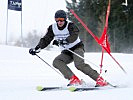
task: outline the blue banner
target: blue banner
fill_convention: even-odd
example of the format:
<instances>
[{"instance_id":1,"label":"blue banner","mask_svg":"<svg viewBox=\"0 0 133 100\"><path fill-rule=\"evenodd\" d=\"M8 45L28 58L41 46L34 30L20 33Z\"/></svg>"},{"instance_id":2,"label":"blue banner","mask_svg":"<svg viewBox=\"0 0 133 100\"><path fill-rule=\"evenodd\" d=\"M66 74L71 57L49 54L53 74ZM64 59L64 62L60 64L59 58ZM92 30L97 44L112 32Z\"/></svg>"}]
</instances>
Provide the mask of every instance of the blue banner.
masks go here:
<instances>
[{"instance_id":1,"label":"blue banner","mask_svg":"<svg viewBox=\"0 0 133 100\"><path fill-rule=\"evenodd\" d=\"M22 11L22 4L21 0L8 0L8 9L18 11Z\"/></svg>"}]
</instances>

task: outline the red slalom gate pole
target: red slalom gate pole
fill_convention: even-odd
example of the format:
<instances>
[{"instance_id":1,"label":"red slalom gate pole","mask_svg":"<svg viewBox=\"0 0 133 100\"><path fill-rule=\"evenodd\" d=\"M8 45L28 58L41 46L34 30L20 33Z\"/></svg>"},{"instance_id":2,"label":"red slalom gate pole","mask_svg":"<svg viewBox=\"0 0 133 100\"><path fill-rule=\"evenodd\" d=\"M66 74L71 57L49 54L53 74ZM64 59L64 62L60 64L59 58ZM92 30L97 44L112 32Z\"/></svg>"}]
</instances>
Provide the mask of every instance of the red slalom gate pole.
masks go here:
<instances>
[{"instance_id":1,"label":"red slalom gate pole","mask_svg":"<svg viewBox=\"0 0 133 100\"><path fill-rule=\"evenodd\" d=\"M100 74L102 74L103 61L104 49L102 47L102 54L101 61L100 70Z\"/></svg>"},{"instance_id":2,"label":"red slalom gate pole","mask_svg":"<svg viewBox=\"0 0 133 100\"><path fill-rule=\"evenodd\" d=\"M78 16L74 11L75 10L70 9L70 11L75 17L82 25L87 31L88 32L89 32L96 41L97 43L99 41L98 37L93 34L93 33L87 26ZM69 8L68 7L68 9L69 9Z\"/></svg>"},{"instance_id":3,"label":"red slalom gate pole","mask_svg":"<svg viewBox=\"0 0 133 100\"><path fill-rule=\"evenodd\" d=\"M117 63L119 62L109 53L108 53L112 58L119 66L123 71L126 75L127 73L124 68L119 64L121 63Z\"/></svg>"}]
</instances>

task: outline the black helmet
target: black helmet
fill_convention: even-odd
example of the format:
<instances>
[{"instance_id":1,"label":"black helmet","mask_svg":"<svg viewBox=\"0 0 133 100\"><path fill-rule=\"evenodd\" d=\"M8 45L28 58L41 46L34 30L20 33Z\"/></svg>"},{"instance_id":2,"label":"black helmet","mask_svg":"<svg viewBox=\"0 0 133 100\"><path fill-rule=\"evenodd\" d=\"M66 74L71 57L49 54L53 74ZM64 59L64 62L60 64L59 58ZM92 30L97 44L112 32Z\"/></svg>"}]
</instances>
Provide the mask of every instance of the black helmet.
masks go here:
<instances>
[{"instance_id":1,"label":"black helmet","mask_svg":"<svg viewBox=\"0 0 133 100\"><path fill-rule=\"evenodd\" d=\"M58 10L57 12L56 10L55 17L56 18L64 18L66 21L67 17L66 12L63 10Z\"/></svg>"}]
</instances>

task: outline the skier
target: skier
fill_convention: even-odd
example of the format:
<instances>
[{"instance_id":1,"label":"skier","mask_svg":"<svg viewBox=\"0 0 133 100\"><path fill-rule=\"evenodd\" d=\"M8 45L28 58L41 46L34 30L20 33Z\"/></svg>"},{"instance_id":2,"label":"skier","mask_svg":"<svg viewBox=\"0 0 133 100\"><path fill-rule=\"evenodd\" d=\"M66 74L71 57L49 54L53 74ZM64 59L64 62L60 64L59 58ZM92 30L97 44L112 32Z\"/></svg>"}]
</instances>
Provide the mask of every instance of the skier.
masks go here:
<instances>
[{"instance_id":1,"label":"skier","mask_svg":"<svg viewBox=\"0 0 133 100\"><path fill-rule=\"evenodd\" d=\"M31 48L29 51L30 54L35 55L35 54L40 52L41 49L43 49L48 46L51 42L53 39L53 45L56 45L61 47L64 49L60 52L62 53L56 57L53 62L53 66L59 70L63 75L66 79L70 80L69 84L68 85L82 84L82 82L70 69L67 65L68 64L72 62L74 62L75 67L82 72L90 77L95 81L96 81L96 86L105 86L109 84L100 76L98 72L90 67L90 65L84 63L84 59L82 59L74 54L72 52L68 51L68 49L74 52L83 57L84 57L84 47L83 43L80 39L78 35L79 34L79 30L75 24L67 21L67 15L65 11L63 10L58 10L55 14L55 19L56 23L53 24L48 27L47 32L45 36L41 38L38 44L35 48Z\"/></svg>"}]
</instances>

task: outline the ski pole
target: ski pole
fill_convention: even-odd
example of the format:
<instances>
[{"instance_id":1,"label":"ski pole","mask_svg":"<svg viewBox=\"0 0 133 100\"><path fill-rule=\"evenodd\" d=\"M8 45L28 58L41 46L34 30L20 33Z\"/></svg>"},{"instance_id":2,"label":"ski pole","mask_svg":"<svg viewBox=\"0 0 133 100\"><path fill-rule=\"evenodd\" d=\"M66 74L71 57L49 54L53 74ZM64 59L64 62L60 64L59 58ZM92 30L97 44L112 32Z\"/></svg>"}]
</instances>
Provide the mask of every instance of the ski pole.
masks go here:
<instances>
[{"instance_id":1,"label":"ski pole","mask_svg":"<svg viewBox=\"0 0 133 100\"><path fill-rule=\"evenodd\" d=\"M99 67L97 65L91 62L78 54L73 51L69 49L66 49L69 51L82 59L85 60L90 63L97 67Z\"/></svg>"},{"instance_id":2,"label":"ski pole","mask_svg":"<svg viewBox=\"0 0 133 100\"><path fill-rule=\"evenodd\" d=\"M73 51L69 49L66 49L69 51L82 59L88 62L89 63L90 63L96 67L98 68L100 67L86 59ZM107 72L107 70L103 70L106 72ZM65 48L64 45L63 47Z\"/></svg>"},{"instance_id":3,"label":"ski pole","mask_svg":"<svg viewBox=\"0 0 133 100\"><path fill-rule=\"evenodd\" d=\"M61 76L64 77L63 75L56 70L48 63L38 55L36 53L35 55L40 59L51 68Z\"/></svg>"}]
</instances>

